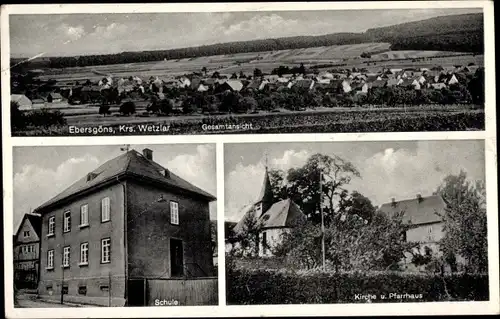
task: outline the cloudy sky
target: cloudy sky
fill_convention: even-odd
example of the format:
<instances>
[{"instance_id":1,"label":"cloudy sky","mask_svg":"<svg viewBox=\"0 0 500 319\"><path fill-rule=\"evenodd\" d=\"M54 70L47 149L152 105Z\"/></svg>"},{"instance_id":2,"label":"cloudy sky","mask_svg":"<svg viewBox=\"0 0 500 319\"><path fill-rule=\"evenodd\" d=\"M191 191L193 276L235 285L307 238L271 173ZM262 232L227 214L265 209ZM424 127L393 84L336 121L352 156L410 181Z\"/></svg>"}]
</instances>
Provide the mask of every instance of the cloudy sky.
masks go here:
<instances>
[{"instance_id":1,"label":"cloudy sky","mask_svg":"<svg viewBox=\"0 0 500 319\"><path fill-rule=\"evenodd\" d=\"M14 190L13 194L14 214L14 229L18 225L24 213L36 208L62 191L87 173L95 169L105 162L123 153L120 149L123 145L111 146L74 146L14 147L13 152L13 174ZM216 192L215 146L211 144L183 144L161 145L131 145L130 147L140 152L145 148L153 150L153 160L167 168L179 176L215 196ZM210 207L210 219L216 219L216 202L211 202Z\"/></svg>"},{"instance_id":2,"label":"cloudy sky","mask_svg":"<svg viewBox=\"0 0 500 319\"><path fill-rule=\"evenodd\" d=\"M448 9L348 10L297 11L230 12L218 13L140 13L120 14L10 15L11 56L16 57L31 57L42 53L46 56L55 56L115 53L123 51L134 51L177 48L235 41L305 35L319 35L340 32L364 32L366 29L425 19L444 15L481 12L481 9Z\"/></svg>"},{"instance_id":3,"label":"cloudy sky","mask_svg":"<svg viewBox=\"0 0 500 319\"><path fill-rule=\"evenodd\" d=\"M302 166L311 155L318 153L329 155L335 154L346 160L351 161L360 172L361 178L353 179L348 189L357 190L371 200L375 206L390 201L392 197L399 199L413 198L418 194L429 197L447 174L457 174L463 168L472 180L484 180L484 142L473 140L463 141L432 141L356 142L302 143L257 143L225 144L224 158L225 162L225 220L238 221L241 217L243 207L254 202L261 188L265 169L265 154L267 154L269 169L287 169Z\"/></svg>"}]
</instances>

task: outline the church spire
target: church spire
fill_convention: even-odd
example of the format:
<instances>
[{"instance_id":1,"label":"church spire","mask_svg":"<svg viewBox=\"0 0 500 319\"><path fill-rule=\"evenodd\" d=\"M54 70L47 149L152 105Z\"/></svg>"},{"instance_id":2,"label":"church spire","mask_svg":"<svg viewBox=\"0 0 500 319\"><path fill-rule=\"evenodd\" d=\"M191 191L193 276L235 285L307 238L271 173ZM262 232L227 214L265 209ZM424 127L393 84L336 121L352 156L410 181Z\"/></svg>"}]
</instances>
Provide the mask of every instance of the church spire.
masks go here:
<instances>
[{"instance_id":1,"label":"church spire","mask_svg":"<svg viewBox=\"0 0 500 319\"><path fill-rule=\"evenodd\" d=\"M267 159L267 155L266 153L265 162L265 171L264 178L261 190L256 202L257 203L262 203L263 212L264 212L272 205L274 198L269 176Z\"/></svg>"}]
</instances>

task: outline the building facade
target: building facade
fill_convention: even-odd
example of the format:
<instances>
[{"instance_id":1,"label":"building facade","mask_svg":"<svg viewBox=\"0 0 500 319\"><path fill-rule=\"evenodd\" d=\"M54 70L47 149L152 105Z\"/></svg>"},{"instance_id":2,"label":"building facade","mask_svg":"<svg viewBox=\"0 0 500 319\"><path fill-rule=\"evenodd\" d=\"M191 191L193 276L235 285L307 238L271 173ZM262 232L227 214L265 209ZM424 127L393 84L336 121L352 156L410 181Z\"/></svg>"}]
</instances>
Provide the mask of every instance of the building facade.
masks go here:
<instances>
[{"instance_id":1,"label":"building facade","mask_svg":"<svg viewBox=\"0 0 500 319\"><path fill-rule=\"evenodd\" d=\"M142 154L132 150L104 164L37 209L42 216L41 267L39 294L44 297L69 301L116 306L126 305L129 297L134 294L130 281L147 278L198 277L214 275L211 246L209 211L209 202L215 200L213 196L187 182L153 161L153 152L146 148Z\"/></svg>"},{"instance_id":2,"label":"building facade","mask_svg":"<svg viewBox=\"0 0 500 319\"><path fill-rule=\"evenodd\" d=\"M393 198L391 202L381 205L379 210L389 216L392 216L397 213L403 212L403 222L411 224L411 228L407 230L405 238L409 242L419 243L413 252L425 256L442 256L442 252L439 244L440 240L444 237L445 233L443 228L444 224L442 216L444 216L446 207L446 203L440 195L435 195L423 197L419 194L413 199L408 199L400 201ZM413 255L409 253L405 255L404 263L407 269L413 267L411 264ZM465 263L462 257L456 256L458 263Z\"/></svg>"},{"instance_id":3,"label":"building facade","mask_svg":"<svg viewBox=\"0 0 500 319\"><path fill-rule=\"evenodd\" d=\"M41 219L41 216L32 214L25 214L17 231L13 238L14 280L16 287L21 288L36 288L38 283L39 276L40 254Z\"/></svg>"}]
</instances>

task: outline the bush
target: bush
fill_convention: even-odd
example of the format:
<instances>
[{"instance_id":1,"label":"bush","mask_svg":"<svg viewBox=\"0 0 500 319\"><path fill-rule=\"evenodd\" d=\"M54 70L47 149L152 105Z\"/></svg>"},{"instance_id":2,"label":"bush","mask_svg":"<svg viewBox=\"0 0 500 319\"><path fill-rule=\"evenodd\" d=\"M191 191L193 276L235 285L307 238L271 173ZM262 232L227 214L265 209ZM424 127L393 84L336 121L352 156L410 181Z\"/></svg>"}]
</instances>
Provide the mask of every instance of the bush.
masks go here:
<instances>
[{"instance_id":1,"label":"bush","mask_svg":"<svg viewBox=\"0 0 500 319\"><path fill-rule=\"evenodd\" d=\"M11 101L11 125L13 130L16 129L23 129L26 125L26 119L22 111L19 110L19 105L16 101Z\"/></svg>"},{"instance_id":2,"label":"bush","mask_svg":"<svg viewBox=\"0 0 500 319\"><path fill-rule=\"evenodd\" d=\"M47 128L52 126L65 125L66 121L62 112L58 111L50 111L46 109L37 110L31 111L25 115L25 117L27 126L43 127Z\"/></svg>"},{"instance_id":3,"label":"bush","mask_svg":"<svg viewBox=\"0 0 500 319\"><path fill-rule=\"evenodd\" d=\"M104 116L107 115L111 114L110 109L110 105L108 104L101 104L101 106L99 108L99 114L103 114Z\"/></svg>"},{"instance_id":4,"label":"bush","mask_svg":"<svg viewBox=\"0 0 500 319\"><path fill-rule=\"evenodd\" d=\"M356 294L377 296L371 302L410 302L460 300L468 300L483 301L489 299L488 274L455 274L442 276L435 274L421 274L390 272L366 273L348 273L332 274L316 270L305 272L284 272L260 270L229 270L226 279L228 304L288 304L311 303L339 303L366 302L366 300L356 298ZM397 298L394 293L401 294L403 298ZM386 296L385 300L380 299L382 295ZM412 293L416 298L409 297Z\"/></svg>"},{"instance_id":5,"label":"bush","mask_svg":"<svg viewBox=\"0 0 500 319\"><path fill-rule=\"evenodd\" d=\"M121 104L119 111L121 111L119 112L125 115L135 114L136 110L135 103L131 102L132 101L128 101Z\"/></svg>"},{"instance_id":6,"label":"bush","mask_svg":"<svg viewBox=\"0 0 500 319\"><path fill-rule=\"evenodd\" d=\"M163 114L168 115L172 113L173 111L173 101L169 99L164 99L159 102L159 112Z\"/></svg>"}]
</instances>

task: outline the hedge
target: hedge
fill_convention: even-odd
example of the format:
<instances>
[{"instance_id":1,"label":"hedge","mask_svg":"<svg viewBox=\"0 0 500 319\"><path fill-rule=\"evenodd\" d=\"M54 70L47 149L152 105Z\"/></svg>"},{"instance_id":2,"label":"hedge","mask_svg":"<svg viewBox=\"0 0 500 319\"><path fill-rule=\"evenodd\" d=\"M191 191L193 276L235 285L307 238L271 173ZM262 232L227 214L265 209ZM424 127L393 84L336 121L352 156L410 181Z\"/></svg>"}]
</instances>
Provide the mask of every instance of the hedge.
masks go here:
<instances>
[{"instance_id":1,"label":"hedge","mask_svg":"<svg viewBox=\"0 0 500 319\"><path fill-rule=\"evenodd\" d=\"M450 274L442 276L438 274L425 274L394 272L367 273L348 273L336 274L320 272L306 274L259 270L239 270L229 271L226 278L227 292L227 303L235 305L240 304L293 304L312 303L316 304L331 303L362 303L367 302L366 297L372 302L413 302L436 301L485 301L489 299L488 274ZM380 299L385 294L386 299ZM395 294L401 295L399 299Z\"/></svg>"}]
</instances>

